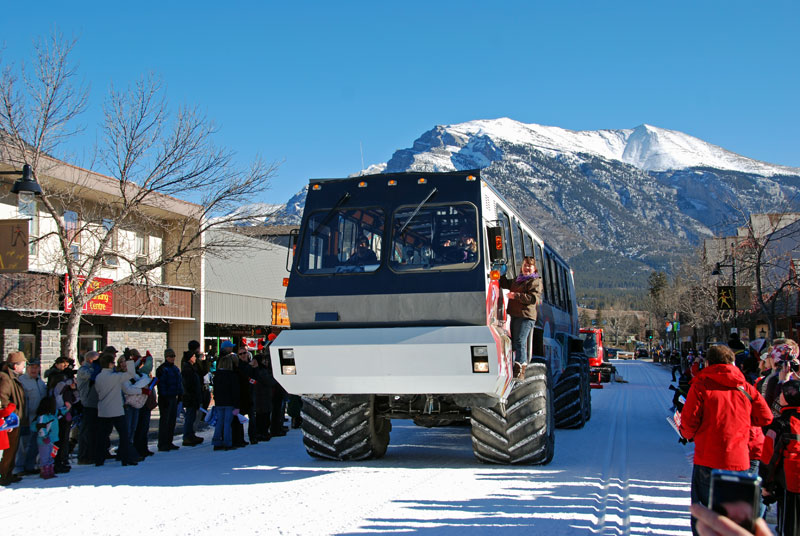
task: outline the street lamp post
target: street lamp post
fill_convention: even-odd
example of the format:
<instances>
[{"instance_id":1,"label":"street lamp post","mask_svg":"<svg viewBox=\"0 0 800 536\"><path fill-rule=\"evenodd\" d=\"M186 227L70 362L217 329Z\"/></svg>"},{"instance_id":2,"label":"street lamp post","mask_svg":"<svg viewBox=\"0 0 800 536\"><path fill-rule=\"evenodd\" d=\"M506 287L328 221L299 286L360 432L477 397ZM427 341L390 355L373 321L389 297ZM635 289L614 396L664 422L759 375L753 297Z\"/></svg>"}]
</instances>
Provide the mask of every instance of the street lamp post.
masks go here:
<instances>
[{"instance_id":1,"label":"street lamp post","mask_svg":"<svg viewBox=\"0 0 800 536\"><path fill-rule=\"evenodd\" d=\"M12 187L11 192L12 193L24 196L29 195L41 195L42 193L41 187L33 176L32 169L30 165L24 163L22 171L22 177L16 180Z\"/></svg>"}]
</instances>

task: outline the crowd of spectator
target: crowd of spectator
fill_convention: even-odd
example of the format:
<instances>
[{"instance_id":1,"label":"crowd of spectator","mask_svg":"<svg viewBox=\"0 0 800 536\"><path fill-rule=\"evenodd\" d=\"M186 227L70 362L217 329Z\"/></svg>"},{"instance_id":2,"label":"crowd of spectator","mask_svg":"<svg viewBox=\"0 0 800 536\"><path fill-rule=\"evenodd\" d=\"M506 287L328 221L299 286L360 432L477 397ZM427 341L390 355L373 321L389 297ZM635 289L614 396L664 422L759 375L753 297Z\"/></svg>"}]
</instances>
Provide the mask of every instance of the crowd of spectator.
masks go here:
<instances>
[{"instance_id":1,"label":"crowd of spectator","mask_svg":"<svg viewBox=\"0 0 800 536\"><path fill-rule=\"evenodd\" d=\"M763 518L769 505L777 502L777 532L782 536L797 536L800 532L800 406L800 347L792 339L775 339L771 345L747 348L733 335L727 344L712 345L706 352L690 352L684 359L678 353L676 362L681 372L678 394L685 393L685 398L679 416L679 429L682 439L695 442L691 494L693 506L692 529L694 534L707 533L703 525L713 517L704 507L709 507L709 495L713 470L733 471L761 476L761 502L755 517ZM754 529L758 532L765 526L762 519Z\"/></svg>"},{"instance_id":2,"label":"crowd of spectator","mask_svg":"<svg viewBox=\"0 0 800 536\"><path fill-rule=\"evenodd\" d=\"M203 443L204 439L196 434L199 429L214 426L213 450L232 450L286 435L289 429L284 423L288 395L274 379L266 348L260 346L255 356L246 348L237 348L229 341L222 341L219 357L202 352L198 341L190 341L178 365L176 352L170 348L165 350L163 363L154 369L154 359L149 350L143 354L135 348L125 348L121 355L114 346L107 346L102 352L90 351L79 357L79 368L71 358L60 357L42 374L40 363L27 361L22 351L11 352L0 366L0 484L8 487L29 474L46 479L71 471L70 454L81 465L101 466L112 459L126 466L135 466L154 454L150 449L151 418L154 410L158 409L157 451L166 452ZM179 414L183 420L182 443L176 446L175 437ZM298 401L292 401L295 411L291 426L300 427ZM110 439L114 430L118 441L113 453Z\"/></svg>"}]
</instances>

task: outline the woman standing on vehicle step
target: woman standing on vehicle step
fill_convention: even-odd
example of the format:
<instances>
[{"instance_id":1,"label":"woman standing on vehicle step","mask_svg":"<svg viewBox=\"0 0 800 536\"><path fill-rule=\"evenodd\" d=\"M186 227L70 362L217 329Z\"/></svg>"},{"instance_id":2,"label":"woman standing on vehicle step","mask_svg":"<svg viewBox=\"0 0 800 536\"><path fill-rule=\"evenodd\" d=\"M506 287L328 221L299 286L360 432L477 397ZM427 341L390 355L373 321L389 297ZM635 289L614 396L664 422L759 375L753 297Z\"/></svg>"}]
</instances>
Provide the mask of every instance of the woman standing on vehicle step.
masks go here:
<instances>
[{"instance_id":1,"label":"woman standing on vehicle step","mask_svg":"<svg viewBox=\"0 0 800 536\"><path fill-rule=\"evenodd\" d=\"M511 331L512 347L514 355L514 376L520 379L524 379L528 353L527 343L528 335L533 328L537 317L537 309L542 293L542 281L536 267L534 257L526 256L523 260L519 276L513 281L504 276L499 279L500 287L510 290L508 294L508 313L511 317Z\"/></svg>"}]
</instances>

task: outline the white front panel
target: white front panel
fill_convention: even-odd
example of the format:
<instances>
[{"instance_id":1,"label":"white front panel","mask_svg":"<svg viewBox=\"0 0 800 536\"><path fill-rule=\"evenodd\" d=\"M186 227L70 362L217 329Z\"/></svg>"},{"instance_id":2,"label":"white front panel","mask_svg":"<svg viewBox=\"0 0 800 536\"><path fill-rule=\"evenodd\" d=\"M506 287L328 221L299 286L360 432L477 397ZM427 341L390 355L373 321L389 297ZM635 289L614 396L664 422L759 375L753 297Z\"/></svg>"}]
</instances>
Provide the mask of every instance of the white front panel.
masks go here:
<instances>
[{"instance_id":1,"label":"white front panel","mask_svg":"<svg viewBox=\"0 0 800 536\"><path fill-rule=\"evenodd\" d=\"M423 394L482 393L500 396L508 381L498 364L497 345L489 328L485 326L466 326L462 327L426 327L316 330L290 330L282 332L269 348L275 377L288 392L294 394ZM471 346L486 346L489 354L490 373L472 373ZM279 350L293 348L297 375L283 375L280 368Z\"/></svg>"}]
</instances>

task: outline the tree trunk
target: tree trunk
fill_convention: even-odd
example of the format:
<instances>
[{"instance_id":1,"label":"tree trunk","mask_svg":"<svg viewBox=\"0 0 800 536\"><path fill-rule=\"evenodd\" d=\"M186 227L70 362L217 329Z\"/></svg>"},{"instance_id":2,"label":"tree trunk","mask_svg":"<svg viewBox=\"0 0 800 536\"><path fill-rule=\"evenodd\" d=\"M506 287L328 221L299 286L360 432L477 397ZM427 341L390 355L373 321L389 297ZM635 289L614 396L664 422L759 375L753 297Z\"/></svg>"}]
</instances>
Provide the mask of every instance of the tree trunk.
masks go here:
<instances>
[{"instance_id":1,"label":"tree trunk","mask_svg":"<svg viewBox=\"0 0 800 536\"><path fill-rule=\"evenodd\" d=\"M82 303L80 305L73 303L73 308L68 317L66 328L66 335L62 349L64 355L74 359L78 358L78 337L82 312Z\"/></svg>"}]
</instances>

